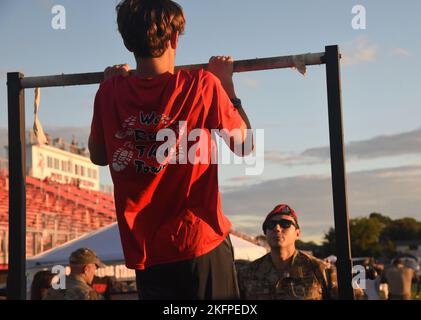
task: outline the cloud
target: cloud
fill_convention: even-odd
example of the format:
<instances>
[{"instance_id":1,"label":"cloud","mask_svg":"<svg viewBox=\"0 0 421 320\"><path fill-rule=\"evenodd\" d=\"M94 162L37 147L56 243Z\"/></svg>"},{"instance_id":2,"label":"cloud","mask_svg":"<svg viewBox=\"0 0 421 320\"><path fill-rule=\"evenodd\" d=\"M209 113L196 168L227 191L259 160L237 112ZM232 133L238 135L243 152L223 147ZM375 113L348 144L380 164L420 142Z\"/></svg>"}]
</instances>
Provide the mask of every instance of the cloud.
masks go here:
<instances>
[{"instance_id":1,"label":"cloud","mask_svg":"<svg viewBox=\"0 0 421 320\"><path fill-rule=\"evenodd\" d=\"M366 37L361 36L353 40L343 44L342 49L342 61L343 65L355 65L376 60L378 52L378 45L370 43Z\"/></svg>"},{"instance_id":2,"label":"cloud","mask_svg":"<svg viewBox=\"0 0 421 320\"><path fill-rule=\"evenodd\" d=\"M220 185L220 192L229 192L233 190L235 190L239 187L242 187L248 185L252 185L264 181L263 179L257 176L238 176L232 178L226 179L225 183Z\"/></svg>"},{"instance_id":3,"label":"cloud","mask_svg":"<svg viewBox=\"0 0 421 320\"><path fill-rule=\"evenodd\" d=\"M322 161L317 157L311 156L313 155L308 156L304 154L289 154L276 151L272 150L265 151L264 160L273 163L280 164L288 166L303 165L311 165L320 163Z\"/></svg>"},{"instance_id":4,"label":"cloud","mask_svg":"<svg viewBox=\"0 0 421 320\"><path fill-rule=\"evenodd\" d=\"M382 135L367 140L352 142L346 145L346 155L347 159L371 159L390 156L396 156L412 154L421 154L421 128L408 132L391 135ZM330 159L330 154L329 147L319 147L317 148L307 149L300 155L304 157L312 157L322 159Z\"/></svg>"},{"instance_id":5,"label":"cloud","mask_svg":"<svg viewBox=\"0 0 421 320\"><path fill-rule=\"evenodd\" d=\"M237 182L241 182L239 183L246 182L255 181L255 177L253 176L241 176L237 177L231 178L227 181Z\"/></svg>"},{"instance_id":6,"label":"cloud","mask_svg":"<svg viewBox=\"0 0 421 320\"><path fill-rule=\"evenodd\" d=\"M393 48L391 52L393 56L404 57L408 57L412 56L412 53L407 50L402 48L396 47L397 48Z\"/></svg>"},{"instance_id":7,"label":"cloud","mask_svg":"<svg viewBox=\"0 0 421 320\"><path fill-rule=\"evenodd\" d=\"M222 193L222 201L224 211L233 223L234 228L252 235L262 234L261 224L268 212L281 202L288 203L297 211L302 228L304 240L310 240L321 239L323 235L334 223L331 180L330 176L318 176L314 175L275 179L250 186L242 187L232 191ZM348 173L347 178L348 204L350 217L364 216L372 212L380 212L395 219L408 216L421 220L421 166L407 166L401 167Z\"/></svg>"},{"instance_id":8,"label":"cloud","mask_svg":"<svg viewBox=\"0 0 421 320\"><path fill-rule=\"evenodd\" d=\"M249 76L242 76L240 82L245 86L249 88L255 88L259 87L260 83L256 79Z\"/></svg>"},{"instance_id":9,"label":"cloud","mask_svg":"<svg viewBox=\"0 0 421 320\"><path fill-rule=\"evenodd\" d=\"M390 135L382 135L365 140L349 142L346 146L346 160L366 160L387 157L421 154L421 128L412 131ZM321 164L330 161L330 150L329 146L324 146L308 149L299 154L289 154L271 150L265 151L265 161L276 164L288 166L311 165Z\"/></svg>"},{"instance_id":10,"label":"cloud","mask_svg":"<svg viewBox=\"0 0 421 320\"><path fill-rule=\"evenodd\" d=\"M387 157L415 154L421 154L421 128L415 130L398 134L377 136L370 139L350 142L346 146L346 160L366 160ZM305 166L321 164L330 161L330 150L328 146L322 146L308 149L299 154L285 153L274 150L265 151L264 158L266 162L280 165L291 166ZM71 141L73 136L80 142L86 145L90 131L90 127L47 127L44 129L53 137L62 137L67 141ZM0 148L7 144L7 129L0 129ZM251 177L245 178L233 178L231 182L251 182ZM252 182L257 182L254 178ZM0 156L2 154L0 149Z\"/></svg>"}]
</instances>

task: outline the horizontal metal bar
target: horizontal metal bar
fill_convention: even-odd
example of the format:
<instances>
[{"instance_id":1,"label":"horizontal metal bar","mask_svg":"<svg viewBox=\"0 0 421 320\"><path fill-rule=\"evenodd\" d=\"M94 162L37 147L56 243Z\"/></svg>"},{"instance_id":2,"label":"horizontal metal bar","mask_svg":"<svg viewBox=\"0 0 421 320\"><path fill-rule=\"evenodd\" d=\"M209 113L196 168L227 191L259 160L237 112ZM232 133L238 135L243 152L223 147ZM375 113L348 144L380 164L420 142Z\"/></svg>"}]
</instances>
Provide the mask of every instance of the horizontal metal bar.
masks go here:
<instances>
[{"instance_id":1,"label":"horizontal metal bar","mask_svg":"<svg viewBox=\"0 0 421 320\"><path fill-rule=\"evenodd\" d=\"M317 65L324 64L324 59L325 52L319 53L312 53L297 55L285 56L266 58L260 58L245 60L234 61L234 72L246 72L295 67L297 62L307 65ZM21 80L21 87L25 88L48 87L61 86L84 85L100 83L103 79L103 72L95 72L93 73L67 74L35 77L26 77ZM187 70L193 70L202 68L207 69L208 63L202 64L184 65L175 67L176 71L180 69Z\"/></svg>"}]
</instances>

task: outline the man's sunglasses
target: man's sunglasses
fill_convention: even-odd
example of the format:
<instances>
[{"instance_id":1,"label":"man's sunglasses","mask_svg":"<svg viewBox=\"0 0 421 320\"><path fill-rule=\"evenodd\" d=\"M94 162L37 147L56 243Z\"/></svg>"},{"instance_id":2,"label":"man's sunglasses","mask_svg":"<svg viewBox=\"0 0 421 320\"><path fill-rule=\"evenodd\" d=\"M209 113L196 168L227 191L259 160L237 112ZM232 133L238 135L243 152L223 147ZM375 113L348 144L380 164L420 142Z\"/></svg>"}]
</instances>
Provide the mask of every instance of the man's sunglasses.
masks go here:
<instances>
[{"instance_id":1,"label":"man's sunglasses","mask_svg":"<svg viewBox=\"0 0 421 320\"><path fill-rule=\"evenodd\" d=\"M274 229L278 224L283 229L287 229L291 227L291 225L292 225L297 228L296 224L293 221L285 219L280 219L282 220L270 220L265 223L267 229Z\"/></svg>"}]
</instances>

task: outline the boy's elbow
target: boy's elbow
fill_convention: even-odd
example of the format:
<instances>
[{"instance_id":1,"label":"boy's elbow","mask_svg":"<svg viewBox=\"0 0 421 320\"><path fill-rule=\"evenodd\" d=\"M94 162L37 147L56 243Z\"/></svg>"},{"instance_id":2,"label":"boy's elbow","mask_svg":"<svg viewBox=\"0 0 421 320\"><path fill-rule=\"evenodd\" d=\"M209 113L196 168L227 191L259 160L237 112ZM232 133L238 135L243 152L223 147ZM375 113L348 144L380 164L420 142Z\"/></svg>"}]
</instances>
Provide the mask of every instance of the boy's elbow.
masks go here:
<instances>
[{"instance_id":1,"label":"boy's elbow","mask_svg":"<svg viewBox=\"0 0 421 320\"><path fill-rule=\"evenodd\" d=\"M90 153L90 159L93 164L100 166L106 166L108 165L108 161L106 155L105 150L99 150L95 148L90 147L89 149Z\"/></svg>"},{"instance_id":2,"label":"boy's elbow","mask_svg":"<svg viewBox=\"0 0 421 320\"><path fill-rule=\"evenodd\" d=\"M254 148L254 145L248 145L245 143L243 144L233 146L235 147L231 150L235 153L234 154L240 157L245 157L249 155L253 152Z\"/></svg>"},{"instance_id":3,"label":"boy's elbow","mask_svg":"<svg viewBox=\"0 0 421 320\"><path fill-rule=\"evenodd\" d=\"M106 153L105 148L94 143L91 137L90 138L88 144L89 154L90 152L90 158L91 162L97 165L102 166L107 166L108 162Z\"/></svg>"},{"instance_id":4,"label":"boy's elbow","mask_svg":"<svg viewBox=\"0 0 421 320\"><path fill-rule=\"evenodd\" d=\"M253 144L249 146L245 145L244 148L244 153L243 151L244 156L247 156L253 153L255 145L254 147L254 144Z\"/></svg>"},{"instance_id":5,"label":"boy's elbow","mask_svg":"<svg viewBox=\"0 0 421 320\"><path fill-rule=\"evenodd\" d=\"M250 155L253 151L255 146L254 144L253 135L251 134L247 134L244 140L240 139L241 140L242 140L239 144L237 139L233 139L231 142L231 149L234 153L236 155L240 157L244 157ZM236 140L237 142L238 143L233 142Z\"/></svg>"},{"instance_id":6,"label":"boy's elbow","mask_svg":"<svg viewBox=\"0 0 421 320\"><path fill-rule=\"evenodd\" d=\"M102 166L107 166L108 164L108 163L107 159L103 157L99 157L91 154L90 157L91 162L95 164L95 165Z\"/></svg>"}]
</instances>

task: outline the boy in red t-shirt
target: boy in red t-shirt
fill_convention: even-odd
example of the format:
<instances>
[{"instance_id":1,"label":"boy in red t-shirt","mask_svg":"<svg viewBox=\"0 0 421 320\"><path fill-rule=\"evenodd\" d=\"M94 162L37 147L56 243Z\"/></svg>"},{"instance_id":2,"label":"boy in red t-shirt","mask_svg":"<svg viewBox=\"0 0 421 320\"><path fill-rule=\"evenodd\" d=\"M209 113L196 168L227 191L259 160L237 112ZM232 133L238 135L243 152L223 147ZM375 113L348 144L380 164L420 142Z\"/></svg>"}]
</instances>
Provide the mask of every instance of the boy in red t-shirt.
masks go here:
<instances>
[{"instance_id":1,"label":"boy in red t-shirt","mask_svg":"<svg viewBox=\"0 0 421 320\"><path fill-rule=\"evenodd\" d=\"M229 299L238 297L238 289L233 260L233 249L229 238L230 222L222 212L218 184L215 143L211 136L211 130L226 130L221 136L236 154L242 156L249 154L253 149L250 123L235 93L232 77L234 60L230 57L214 57L210 59L208 71L203 70L174 72L174 64L179 35L183 33L185 21L182 8L171 0L124 0L117 7L117 23L126 48L135 54L137 69L130 73L127 65L105 69L105 78L96 94L89 146L92 163L100 165L109 165L114 187L117 218L127 267L135 269L140 299Z\"/></svg>"}]
</instances>

